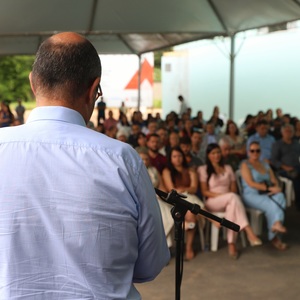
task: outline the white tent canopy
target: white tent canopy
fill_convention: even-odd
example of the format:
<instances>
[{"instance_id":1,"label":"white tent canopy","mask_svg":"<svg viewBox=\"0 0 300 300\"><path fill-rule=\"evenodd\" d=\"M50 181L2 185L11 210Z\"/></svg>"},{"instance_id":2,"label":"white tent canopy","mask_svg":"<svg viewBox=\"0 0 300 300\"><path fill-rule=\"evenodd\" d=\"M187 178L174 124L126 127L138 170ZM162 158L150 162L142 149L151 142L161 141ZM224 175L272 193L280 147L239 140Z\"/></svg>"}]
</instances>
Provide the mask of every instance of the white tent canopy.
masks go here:
<instances>
[{"instance_id":1,"label":"white tent canopy","mask_svg":"<svg viewBox=\"0 0 300 300\"><path fill-rule=\"evenodd\" d=\"M234 63L235 51L234 37L236 33L250 29L286 23L300 19L300 0L162 0L24 0L0 0L0 55L34 54L41 42L52 34L63 31L75 31L84 35L93 43L99 54L140 54L165 48L191 41L210 38L217 36L228 36L232 38L231 53L229 115L233 119L234 93ZM140 90L138 100L138 108L140 101Z\"/></svg>"},{"instance_id":2,"label":"white tent canopy","mask_svg":"<svg viewBox=\"0 0 300 300\"><path fill-rule=\"evenodd\" d=\"M41 42L51 34L62 31L75 31L85 35L95 46L100 54L139 54L180 44L185 42L218 36L231 36L239 32L254 28L278 24L300 19L300 0L188 0L182 1L174 0L48 0L0 0L0 55L23 54L34 54Z\"/></svg>"}]
</instances>

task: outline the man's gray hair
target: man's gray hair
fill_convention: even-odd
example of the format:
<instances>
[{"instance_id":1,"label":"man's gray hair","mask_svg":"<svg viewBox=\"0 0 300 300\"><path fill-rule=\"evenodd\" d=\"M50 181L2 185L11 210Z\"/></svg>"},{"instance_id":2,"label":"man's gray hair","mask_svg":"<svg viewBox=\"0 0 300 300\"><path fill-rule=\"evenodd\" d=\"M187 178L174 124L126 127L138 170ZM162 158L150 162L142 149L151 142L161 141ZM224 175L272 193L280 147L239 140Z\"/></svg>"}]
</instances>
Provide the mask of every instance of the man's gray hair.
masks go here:
<instances>
[{"instance_id":1,"label":"man's gray hair","mask_svg":"<svg viewBox=\"0 0 300 300\"><path fill-rule=\"evenodd\" d=\"M231 144L228 138L226 137L222 137L219 141L218 143L220 147L227 145L231 145Z\"/></svg>"},{"instance_id":2,"label":"man's gray hair","mask_svg":"<svg viewBox=\"0 0 300 300\"><path fill-rule=\"evenodd\" d=\"M294 126L293 125L289 123L285 123L285 124L281 126L281 134L285 129L290 128L291 128L294 133L295 131Z\"/></svg>"}]
</instances>

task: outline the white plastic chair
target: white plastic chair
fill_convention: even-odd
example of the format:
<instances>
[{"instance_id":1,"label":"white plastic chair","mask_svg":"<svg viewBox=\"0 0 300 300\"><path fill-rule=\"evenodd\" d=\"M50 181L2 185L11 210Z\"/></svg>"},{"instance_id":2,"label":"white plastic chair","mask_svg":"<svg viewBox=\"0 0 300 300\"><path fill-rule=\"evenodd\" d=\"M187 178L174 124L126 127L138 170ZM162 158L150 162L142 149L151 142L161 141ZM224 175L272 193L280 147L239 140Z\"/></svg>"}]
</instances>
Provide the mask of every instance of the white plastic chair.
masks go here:
<instances>
[{"instance_id":1,"label":"white plastic chair","mask_svg":"<svg viewBox=\"0 0 300 300\"><path fill-rule=\"evenodd\" d=\"M294 191L293 184L292 180L289 179L285 177L279 176L278 177L279 181L284 185L284 192L286 200L286 203L287 207L290 207L292 203L293 200L295 200L295 195Z\"/></svg>"},{"instance_id":2,"label":"white plastic chair","mask_svg":"<svg viewBox=\"0 0 300 300\"><path fill-rule=\"evenodd\" d=\"M223 239L226 240L226 229L225 227L221 227L219 228L213 224L211 222L210 228L211 232L210 233L210 250L214 252L216 252L218 249L219 235L219 231L222 230L223 235ZM225 212L213 212L213 214L220 218L224 218L225 216Z\"/></svg>"},{"instance_id":3,"label":"white plastic chair","mask_svg":"<svg viewBox=\"0 0 300 300\"><path fill-rule=\"evenodd\" d=\"M205 249L205 243L204 228L206 225L207 227L207 223L206 221L204 227L202 225L200 221L197 221L198 227L199 236L201 249L203 252Z\"/></svg>"},{"instance_id":4,"label":"white plastic chair","mask_svg":"<svg viewBox=\"0 0 300 300\"><path fill-rule=\"evenodd\" d=\"M220 228L211 223L210 228L211 229L210 236L210 249L212 252L216 252L218 249L219 238L220 230L222 230L222 234L223 240L226 240L227 238L227 228L222 226ZM245 233L242 231L240 231L238 236L240 236L242 245L244 247L246 247L246 240ZM225 216L225 212L213 212L213 214L220 218L224 218Z\"/></svg>"}]
</instances>

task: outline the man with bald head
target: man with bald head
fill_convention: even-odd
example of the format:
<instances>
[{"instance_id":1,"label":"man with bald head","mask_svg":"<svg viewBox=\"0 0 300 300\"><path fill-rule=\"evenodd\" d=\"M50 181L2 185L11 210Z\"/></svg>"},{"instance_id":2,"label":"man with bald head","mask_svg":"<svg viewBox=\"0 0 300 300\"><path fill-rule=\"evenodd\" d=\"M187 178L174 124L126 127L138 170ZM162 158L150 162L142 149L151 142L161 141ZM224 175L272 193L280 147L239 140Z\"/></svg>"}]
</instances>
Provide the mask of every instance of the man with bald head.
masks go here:
<instances>
[{"instance_id":1,"label":"man with bald head","mask_svg":"<svg viewBox=\"0 0 300 300\"><path fill-rule=\"evenodd\" d=\"M0 213L1 217L0 236L0 299L140 299L140 295L134 287L132 282L143 282L153 280L169 260L169 252L166 243L159 208L152 185L145 167L135 150L130 146L110 138L86 127L94 108L95 102L102 93L100 85L101 65L97 52L90 42L76 33L67 32L54 35L42 43L37 52L32 71L29 77L32 90L36 98L37 107L32 111L26 123L20 126L0 129Z\"/></svg>"}]
</instances>

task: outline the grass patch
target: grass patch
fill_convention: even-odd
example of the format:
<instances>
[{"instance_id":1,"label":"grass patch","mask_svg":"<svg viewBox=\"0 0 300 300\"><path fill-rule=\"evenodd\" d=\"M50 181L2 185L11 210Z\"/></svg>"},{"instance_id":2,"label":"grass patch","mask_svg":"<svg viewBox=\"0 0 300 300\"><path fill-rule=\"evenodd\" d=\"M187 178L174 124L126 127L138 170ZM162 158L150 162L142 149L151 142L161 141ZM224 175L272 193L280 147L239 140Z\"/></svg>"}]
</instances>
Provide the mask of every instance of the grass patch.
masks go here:
<instances>
[{"instance_id":1,"label":"grass patch","mask_svg":"<svg viewBox=\"0 0 300 300\"><path fill-rule=\"evenodd\" d=\"M35 108L36 106L36 101L34 100L32 101L22 101L22 105L24 106L26 110L31 110ZM17 101L13 101L9 103L10 108L13 112L18 104L18 102Z\"/></svg>"},{"instance_id":2,"label":"grass patch","mask_svg":"<svg viewBox=\"0 0 300 300\"><path fill-rule=\"evenodd\" d=\"M153 104L153 108L161 108L162 101L161 100L161 99L154 99Z\"/></svg>"},{"instance_id":3,"label":"grass patch","mask_svg":"<svg viewBox=\"0 0 300 300\"><path fill-rule=\"evenodd\" d=\"M159 68L154 68L154 82L161 82L161 69Z\"/></svg>"}]
</instances>

